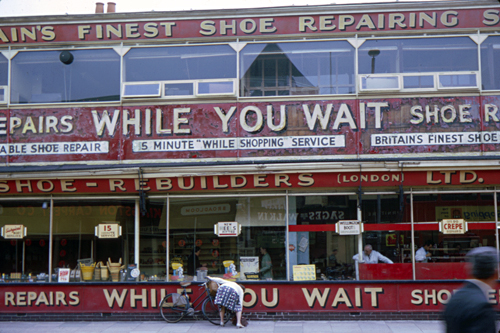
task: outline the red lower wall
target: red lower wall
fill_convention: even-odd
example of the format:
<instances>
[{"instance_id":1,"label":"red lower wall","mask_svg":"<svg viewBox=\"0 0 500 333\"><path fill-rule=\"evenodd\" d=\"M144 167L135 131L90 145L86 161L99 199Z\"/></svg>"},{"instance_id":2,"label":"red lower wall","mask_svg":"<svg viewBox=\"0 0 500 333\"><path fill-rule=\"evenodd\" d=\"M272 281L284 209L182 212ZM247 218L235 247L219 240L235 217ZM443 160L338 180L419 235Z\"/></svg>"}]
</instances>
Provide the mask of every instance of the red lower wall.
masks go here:
<instances>
[{"instance_id":1,"label":"red lower wall","mask_svg":"<svg viewBox=\"0 0 500 333\"><path fill-rule=\"evenodd\" d=\"M272 283L250 282L244 284L247 288L245 296L245 311L254 312L306 312L310 311L329 312L433 312L440 311L454 290L460 287L462 281L430 281L426 282L404 281L378 281L372 282L354 281L342 282L316 281L311 283L289 282L276 282ZM118 283L110 284L88 283L75 283L61 284L51 283L37 284L5 283L0 285L0 313L47 313L51 312L70 313L156 313L161 296L178 290L179 285L175 283ZM194 298L202 291L196 284L189 287ZM491 291L491 300L498 306L498 288Z\"/></svg>"}]
</instances>

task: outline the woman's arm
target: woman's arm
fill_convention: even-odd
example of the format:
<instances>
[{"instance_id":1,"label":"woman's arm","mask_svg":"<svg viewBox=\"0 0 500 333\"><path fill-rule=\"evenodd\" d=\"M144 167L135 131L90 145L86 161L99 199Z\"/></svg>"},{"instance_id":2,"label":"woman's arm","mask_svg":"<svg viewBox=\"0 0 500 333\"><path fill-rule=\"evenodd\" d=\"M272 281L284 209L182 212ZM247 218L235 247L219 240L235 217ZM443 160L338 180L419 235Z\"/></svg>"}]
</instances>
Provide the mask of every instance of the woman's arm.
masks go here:
<instances>
[{"instance_id":1,"label":"woman's arm","mask_svg":"<svg viewBox=\"0 0 500 333\"><path fill-rule=\"evenodd\" d=\"M219 278L215 277L207 276L207 278L213 281L214 281L219 284L223 284L227 282L226 280Z\"/></svg>"}]
</instances>

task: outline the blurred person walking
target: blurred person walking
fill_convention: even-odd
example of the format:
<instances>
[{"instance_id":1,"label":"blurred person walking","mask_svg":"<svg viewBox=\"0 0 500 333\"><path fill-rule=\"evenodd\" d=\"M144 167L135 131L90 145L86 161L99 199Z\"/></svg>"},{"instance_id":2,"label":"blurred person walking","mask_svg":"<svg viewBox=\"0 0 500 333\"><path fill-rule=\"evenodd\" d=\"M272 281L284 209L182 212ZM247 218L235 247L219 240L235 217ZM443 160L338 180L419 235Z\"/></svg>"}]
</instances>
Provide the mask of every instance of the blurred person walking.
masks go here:
<instances>
[{"instance_id":1,"label":"blurred person walking","mask_svg":"<svg viewBox=\"0 0 500 333\"><path fill-rule=\"evenodd\" d=\"M494 247L479 247L471 250L466 256L467 266L471 279L467 280L464 286L455 293L451 297L445 308L444 317L447 333L496 333L496 314L492 306L489 302L489 291L496 286L497 281L499 257L498 252Z\"/></svg>"}]
</instances>

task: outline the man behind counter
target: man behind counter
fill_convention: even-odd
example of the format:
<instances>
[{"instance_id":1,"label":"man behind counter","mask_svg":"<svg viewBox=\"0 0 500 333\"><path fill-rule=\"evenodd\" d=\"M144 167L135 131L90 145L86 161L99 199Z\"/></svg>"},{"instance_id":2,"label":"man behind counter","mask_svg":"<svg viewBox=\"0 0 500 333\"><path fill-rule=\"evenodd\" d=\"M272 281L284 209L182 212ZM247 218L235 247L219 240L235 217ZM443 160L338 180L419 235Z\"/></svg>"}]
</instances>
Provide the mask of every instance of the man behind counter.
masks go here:
<instances>
[{"instance_id":1,"label":"man behind counter","mask_svg":"<svg viewBox=\"0 0 500 333\"><path fill-rule=\"evenodd\" d=\"M429 252L433 245L432 241L431 240L427 240L424 244L424 246L417 250L415 254L415 261L418 262L428 262L431 256L431 252Z\"/></svg>"},{"instance_id":2,"label":"man behind counter","mask_svg":"<svg viewBox=\"0 0 500 333\"><path fill-rule=\"evenodd\" d=\"M376 251L372 249L372 245L368 244L364 246L363 257L363 261L367 264L375 264L379 262L379 261L390 264L393 264L393 261L383 255L377 251ZM353 260L357 261L358 259L359 261L359 254L357 254L353 256Z\"/></svg>"}]
</instances>

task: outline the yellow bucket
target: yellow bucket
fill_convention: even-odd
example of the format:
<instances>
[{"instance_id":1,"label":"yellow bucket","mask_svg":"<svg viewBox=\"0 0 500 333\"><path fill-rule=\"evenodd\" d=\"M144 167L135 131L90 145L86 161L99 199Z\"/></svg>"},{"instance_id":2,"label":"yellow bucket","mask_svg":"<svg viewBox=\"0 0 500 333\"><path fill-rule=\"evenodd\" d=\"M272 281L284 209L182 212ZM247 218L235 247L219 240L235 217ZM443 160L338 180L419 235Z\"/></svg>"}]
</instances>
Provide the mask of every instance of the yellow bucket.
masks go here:
<instances>
[{"instance_id":1,"label":"yellow bucket","mask_svg":"<svg viewBox=\"0 0 500 333\"><path fill-rule=\"evenodd\" d=\"M223 261L223 263L224 267L228 267L232 264L234 264L234 261L230 260L226 260L228 261Z\"/></svg>"},{"instance_id":2,"label":"yellow bucket","mask_svg":"<svg viewBox=\"0 0 500 333\"><path fill-rule=\"evenodd\" d=\"M94 263L90 266L84 266L84 265L80 263L80 267L82 275L82 279L88 281L88 280L92 280L95 268L95 263Z\"/></svg>"}]
</instances>

